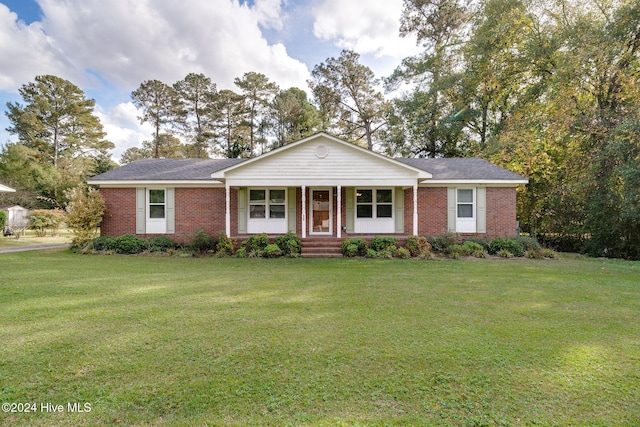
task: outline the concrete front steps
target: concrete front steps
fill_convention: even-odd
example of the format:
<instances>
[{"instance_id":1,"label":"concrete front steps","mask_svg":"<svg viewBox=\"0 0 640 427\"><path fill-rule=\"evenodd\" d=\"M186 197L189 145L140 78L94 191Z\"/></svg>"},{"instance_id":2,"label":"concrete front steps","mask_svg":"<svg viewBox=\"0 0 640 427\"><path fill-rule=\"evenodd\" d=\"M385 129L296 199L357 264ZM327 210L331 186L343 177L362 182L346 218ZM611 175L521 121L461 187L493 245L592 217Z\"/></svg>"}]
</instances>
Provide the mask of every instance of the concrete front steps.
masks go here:
<instances>
[{"instance_id":1,"label":"concrete front steps","mask_svg":"<svg viewBox=\"0 0 640 427\"><path fill-rule=\"evenodd\" d=\"M341 247L343 239L339 239L331 237L315 237L311 238L307 237L306 239L302 239L302 244L301 257L306 258L340 258L343 256Z\"/></svg>"}]
</instances>

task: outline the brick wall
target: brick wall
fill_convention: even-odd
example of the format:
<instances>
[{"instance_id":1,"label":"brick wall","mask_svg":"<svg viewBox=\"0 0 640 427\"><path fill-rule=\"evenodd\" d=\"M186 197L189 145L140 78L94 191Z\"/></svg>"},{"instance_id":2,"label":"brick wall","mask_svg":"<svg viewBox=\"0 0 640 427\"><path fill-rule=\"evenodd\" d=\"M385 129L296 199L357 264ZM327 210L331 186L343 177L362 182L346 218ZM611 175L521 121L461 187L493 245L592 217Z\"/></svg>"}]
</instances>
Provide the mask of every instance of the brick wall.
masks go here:
<instances>
[{"instance_id":1,"label":"brick wall","mask_svg":"<svg viewBox=\"0 0 640 427\"><path fill-rule=\"evenodd\" d=\"M516 188L488 187L486 192L487 212L487 231L486 238L491 239L498 237L507 237L516 235L516 225L517 221L516 212Z\"/></svg>"},{"instance_id":2,"label":"brick wall","mask_svg":"<svg viewBox=\"0 0 640 427\"><path fill-rule=\"evenodd\" d=\"M488 187L486 191L487 215L487 233L477 235L489 239L512 236L516 234L516 188ZM418 191L418 234L425 236L433 236L446 233L448 227L447 202L447 187L420 187ZM413 233L413 189L405 189L404 200L405 209L404 214L405 232L408 236Z\"/></svg>"},{"instance_id":3,"label":"brick wall","mask_svg":"<svg viewBox=\"0 0 640 427\"><path fill-rule=\"evenodd\" d=\"M101 188L100 192L105 202L105 211L101 227L101 235L118 236L128 234L135 234L136 230L136 188Z\"/></svg>"},{"instance_id":4,"label":"brick wall","mask_svg":"<svg viewBox=\"0 0 640 427\"><path fill-rule=\"evenodd\" d=\"M221 188L175 188L175 234L166 235L174 240L182 242L187 241L197 231L202 229L213 236L217 237L221 231L225 231L225 190ZM136 188L101 188L100 191L105 201L105 213L101 227L102 235L119 236L125 234L136 234ZM231 190L231 205L233 212L237 212L237 191ZM231 215L232 223L232 235L234 227L237 232L237 213ZM147 237L152 235L141 236Z\"/></svg>"},{"instance_id":5,"label":"brick wall","mask_svg":"<svg viewBox=\"0 0 640 427\"><path fill-rule=\"evenodd\" d=\"M176 233L168 236L177 241L187 241L196 231L201 229L214 236L225 230L225 190L221 188L175 188L175 219ZM119 236L125 234L136 234L136 188L101 188L100 192L105 200L106 208L101 229L103 235ZM516 189L488 187L486 192L487 210L487 233L479 235L489 239L514 235L516 230ZM441 187L433 188L418 188L418 234L425 236L434 236L447 232L447 188ZM409 235L413 233L413 188L404 191L404 226L405 234ZM236 237L238 228L237 202L237 191L231 188L231 235ZM302 235L301 212L301 188L296 189L297 208L296 233ZM346 225L346 189L342 188L342 225ZM333 196L333 223L335 236L337 224L337 198ZM307 206L307 226L311 220ZM307 203L309 203L309 189L307 188Z\"/></svg>"}]
</instances>

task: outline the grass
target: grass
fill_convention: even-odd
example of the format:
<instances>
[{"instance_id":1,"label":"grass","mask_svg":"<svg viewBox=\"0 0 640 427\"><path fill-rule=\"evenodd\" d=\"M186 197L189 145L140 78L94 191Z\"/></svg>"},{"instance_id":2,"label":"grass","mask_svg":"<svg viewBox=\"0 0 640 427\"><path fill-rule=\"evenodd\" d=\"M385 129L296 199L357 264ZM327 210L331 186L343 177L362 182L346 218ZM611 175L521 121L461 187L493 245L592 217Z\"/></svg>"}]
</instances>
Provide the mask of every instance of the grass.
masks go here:
<instances>
[{"instance_id":1,"label":"grass","mask_svg":"<svg viewBox=\"0 0 640 427\"><path fill-rule=\"evenodd\" d=\"M3 236L0 232L0 248L17 247L29 246L47 244L56 244L71 243L74 234L69 230L65 229L61 229L56 236L51 236L49 235L42 237L37 236L34 230L27 230L17 238L14 236Z\"/></svg>"},{"instance_id":2,"label":"grass","mask_svg":"<svg viewBox=\"0 0 640 427\"><path fill-rule=\"evenodd\" d=\"M549 261L523 260L416 261L412 260L197 259L75 255L65 251L0 254L0 402L37 402L37 413L0 413L0 424L27 425L423 425L472 426L589 425L594 426L639 425L640 413L640 263L573 258ZM89 403L91 412L68 412L67 403ZM41 403L65 406L62 414L41 411Z\"/></svg>"}]
</instances>

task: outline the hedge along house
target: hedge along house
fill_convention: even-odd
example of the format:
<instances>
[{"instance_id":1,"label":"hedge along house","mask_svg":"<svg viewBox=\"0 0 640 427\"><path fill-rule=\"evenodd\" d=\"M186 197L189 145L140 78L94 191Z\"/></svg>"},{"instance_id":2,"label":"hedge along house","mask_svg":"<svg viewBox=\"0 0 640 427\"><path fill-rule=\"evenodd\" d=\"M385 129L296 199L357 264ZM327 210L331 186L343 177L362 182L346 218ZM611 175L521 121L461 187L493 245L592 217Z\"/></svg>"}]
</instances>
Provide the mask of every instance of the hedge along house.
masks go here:
<instances>
[{"instance_id":1,"label":"hedge along house","mask_svg":"<svg viewBox=\"0 0 640 427\"><path fill-rule=\"evenodd\" d=\"M250 159L149 159L139 160L92 178L87 183L98 186L107 206L101 229L103 235L137 234L141 236L163 234L180 241L188 240L198 229L214 235L224 232L233 238L262 233L273 235L293 232L302 238L319 237L343 238L360 235L437 235L449 231L492 238L510 236L516 233L516 186L528 183L527 179L480 159L391 159L326 134L321 133Z\"/></svg>"}]
</instances>

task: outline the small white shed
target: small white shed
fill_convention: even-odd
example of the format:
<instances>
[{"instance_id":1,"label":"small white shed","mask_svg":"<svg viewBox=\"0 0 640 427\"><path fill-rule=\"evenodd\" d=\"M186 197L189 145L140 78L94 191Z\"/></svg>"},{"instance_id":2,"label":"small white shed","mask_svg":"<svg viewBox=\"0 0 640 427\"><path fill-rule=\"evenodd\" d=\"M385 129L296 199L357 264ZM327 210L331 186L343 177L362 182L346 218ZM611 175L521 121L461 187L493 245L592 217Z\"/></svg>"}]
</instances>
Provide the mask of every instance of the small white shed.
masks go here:
<instances>
[{"instance_id":1,"label":"small white shed","mask_svg":"<svg viewBox=\"0 0 640 427\"><path fill-rule=\"evenodd\" d=\"M30 212L30 210L18 205L13 206L4 206L0 207L0 209L4 210L7 214L7 220L5 225L10 228L22 228L26 227L29 221L28 217Z\"/></svg>"}]
</instances>

